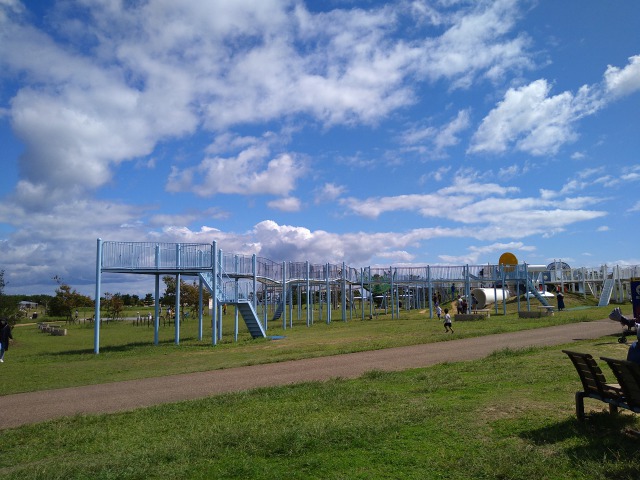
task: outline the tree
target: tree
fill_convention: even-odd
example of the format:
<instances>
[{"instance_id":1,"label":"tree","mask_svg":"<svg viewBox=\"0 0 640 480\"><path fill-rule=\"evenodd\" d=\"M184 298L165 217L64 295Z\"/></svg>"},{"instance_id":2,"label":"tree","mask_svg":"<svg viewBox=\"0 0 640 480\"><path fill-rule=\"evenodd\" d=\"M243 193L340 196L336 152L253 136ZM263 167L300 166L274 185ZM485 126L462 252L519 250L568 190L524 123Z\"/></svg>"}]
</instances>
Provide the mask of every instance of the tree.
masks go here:
<instances>
[{"instance_id":1,"label":"tree","mask_svg":"<svg viewBox=\"0 0 640 480\"><path fill-rule=\"evenodd\" d=\"M165 285L165 290L163 294L160 299L160 303L164 306L171 306L175 305L175 299L176 291L175 286L176 284L175 277L171 276L164 276L162 279Z\"/></svg>"},{"instance_id":2,"label":"tree","mask_svg":"<svg viewBox=\"0 0 640 480\"><path fill-rule=\"evenodd\" d=\"M184 282L181 278L180 287L180 305L181 309L185 310L194 316L198 314L199 298L199 287L195 280L192 284ZM171 276L166 276L162 278L165 285L165 293L161 299L161 303L166 306L171 307L175 305L176 293L176 284L175 277ZM203 302L208 302L209 298L208 292L204 291L203 294Z\"/></svg>"},{"instance_id":3,"label":"tree","mask_svg":"<svg viewBox=\"0 0 640 480\"><path fill-rule=\"evenodd\" d=\"M58 283L58 288L55 290L56 294L48 304L47 307L47 313L51 316L63 316L68 321L72 321L74 312L77 308L82 307L93 306L93 300L89 297L81 294L71 287L63 282L62 278L56 275L52 278Z\"/></svg>"},{"instance_id":4,"label":"tree","mask_svg":"<svg viewBox=\"0 0 640 480\"><path fill-rule=\"evenodd\" d=\"M113 294L106 292L104 296L103 304L106 318L109 318L113 320L117 320L120 319L124 308L124 303L121 295L117 293Z\"/></svg>"},{"instance_id":5,"label":"tree","mask_svg":"<svg viewBox=\"0 0 640 480\"><path fill-rule=\"evenodd\" d=\"M122 300L124 305L127 306L133 306L134 304L132 298L133 297L129 294L122 294L121 297Z\"/></svg>"},{"instance_id":6,"label":"tree","mask_svg":"<svg viewBox=\"0 0 640 480\"><path fill-rule=\"evenodd\" d=\"M390 290L391 286L388 282L387 278L376 274L372 277L370 291L375 303L379 306L382 302L384 298Z\"/></svg>"}]
</instances>

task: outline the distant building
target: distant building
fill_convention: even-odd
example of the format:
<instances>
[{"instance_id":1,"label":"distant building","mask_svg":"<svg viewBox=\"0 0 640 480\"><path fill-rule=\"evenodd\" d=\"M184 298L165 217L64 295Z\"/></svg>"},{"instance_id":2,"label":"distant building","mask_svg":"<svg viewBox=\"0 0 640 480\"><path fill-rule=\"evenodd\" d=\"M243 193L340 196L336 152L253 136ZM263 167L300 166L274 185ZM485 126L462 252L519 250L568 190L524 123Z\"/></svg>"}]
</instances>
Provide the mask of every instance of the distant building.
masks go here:
<instances>
[{"instance_id":1,"label":"distant building","mask_svg":"<svg viewBox=\"0 0 640 480\"><path fill-rule=\"evenodd\" d=\"M19 309L24 310L36 309L38 307L38 303L34 302L26 301L20 301L18 305Z\"/></svg>"}]
</instances>

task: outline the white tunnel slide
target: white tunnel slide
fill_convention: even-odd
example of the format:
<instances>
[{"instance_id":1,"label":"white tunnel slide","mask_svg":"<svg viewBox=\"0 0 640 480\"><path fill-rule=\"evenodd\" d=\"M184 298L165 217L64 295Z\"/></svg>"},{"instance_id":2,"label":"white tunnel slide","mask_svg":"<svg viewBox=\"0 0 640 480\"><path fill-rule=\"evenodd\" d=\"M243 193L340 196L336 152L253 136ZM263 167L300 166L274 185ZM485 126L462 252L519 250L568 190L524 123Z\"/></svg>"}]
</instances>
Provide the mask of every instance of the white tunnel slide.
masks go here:
<instances>
[{"instance_id":1,"label":"white tunnel slide","mask_svg":"<svg viewBox=\"0 0 640 480\"><path fill-rule=\"evenodd\" d=\"M495 289L491 288L476 288L471 291L478 301L477 309L484 309L488 305L505 300L510 296L509 290L499 288Z\"/></svg>"}]
</instances>

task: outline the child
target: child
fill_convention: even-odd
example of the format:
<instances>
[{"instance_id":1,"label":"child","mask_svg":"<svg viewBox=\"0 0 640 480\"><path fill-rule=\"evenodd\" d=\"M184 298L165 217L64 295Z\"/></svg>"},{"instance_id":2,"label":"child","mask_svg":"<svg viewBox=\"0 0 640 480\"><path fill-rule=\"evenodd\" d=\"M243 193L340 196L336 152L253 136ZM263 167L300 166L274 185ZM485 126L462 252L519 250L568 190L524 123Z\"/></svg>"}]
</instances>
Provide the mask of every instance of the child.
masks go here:
<instances>
[{"instance_id":1,"label":"child","mask_svg":"<svg viewBox=\"0 0 640 480\"><path fill-rule=\"evenodd\" d=\"M439 320L441 320L442 310L442 308L438 305L436 308L436 313Z\"/></svg>"},{"instance_id":2,"label":"child","mask_svg":"<svg viewBox=\"0 0 640 480\"><path fill-rule=\"evenodd\" d=\"M448 309L445 309L444 312L445 313L444 317L444 321L445 333L449 332L454 333L453 329L452 328L452 322L450 314Z\"/></svg>"}]
</instances>

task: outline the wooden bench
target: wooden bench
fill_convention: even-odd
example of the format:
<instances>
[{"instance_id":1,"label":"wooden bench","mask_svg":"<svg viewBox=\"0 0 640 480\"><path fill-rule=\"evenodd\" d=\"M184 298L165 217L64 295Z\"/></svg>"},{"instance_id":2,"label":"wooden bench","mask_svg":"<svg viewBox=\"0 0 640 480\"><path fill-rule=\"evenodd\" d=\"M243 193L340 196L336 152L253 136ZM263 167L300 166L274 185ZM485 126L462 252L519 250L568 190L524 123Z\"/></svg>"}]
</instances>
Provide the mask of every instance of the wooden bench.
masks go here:
<instances>
[{"instance_id":1,"label":"wooden bench","mask_svg":"<svg viewBox=\"0 0 640 480\"><path fill-rule=\"evenodd\" d=\"M67 329L62 329L59 325L43 323L39 323L38 326L41 332L50 334L56 336L67 336Z\"/></svg>"},{"instance_id":2,"label":"wooden bench","mask_svg":"<svg viewBox=\"0 0 640 480\"><path fill-rule=\"evenodd\" d=\"M454 317L455 321L466 321L481 320L486 318L490 316L488 313L480 313L482 311L478 310L479 313L455 314Z\"/></svg>"},{"instance_id":3,"label":"wooden bench","mask_svg":"<svg viewBox=\"0 0 640 480\"><path fill-rule=\"evenodd\" d=\"M601 357L609 366L613 372L622 390L624 398L617 404L621 408L627 409L636 413L640 413L640 365L630 361L618 359L614 359L605 357Z\"/></svg>"},{"instance_id":4,"label":"wooden bench","mask_svg":"<svg viewBox=\"0 0 640 480\"><path fill-rule=\"evenodd\" d=\"M590 354L575 352L567 350L561 350L569 357L576 369L580 378L584 390L575 393L576 414L577 418L581 421L585 419L584 405L584 398L590 398L595 399L608 404L610 413L616 413L619 407L626 408L623 391L620 384L612 384L607 382L603 373L595 360Z\"/></svg>"}]
</instances>

